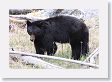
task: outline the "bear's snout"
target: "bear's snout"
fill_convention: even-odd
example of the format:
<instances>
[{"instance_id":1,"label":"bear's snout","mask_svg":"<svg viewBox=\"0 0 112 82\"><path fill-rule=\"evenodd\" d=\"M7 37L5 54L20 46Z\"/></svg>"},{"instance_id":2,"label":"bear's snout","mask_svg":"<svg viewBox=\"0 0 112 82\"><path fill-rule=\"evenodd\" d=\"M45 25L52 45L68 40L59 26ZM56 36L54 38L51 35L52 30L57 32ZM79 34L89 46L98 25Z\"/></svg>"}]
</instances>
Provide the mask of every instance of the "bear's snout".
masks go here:
<instances>
[{"instance_id":1,"label":"bear's snout","mask_svg":"<svg viewBox=\"0 0 112 82\"><path fill-rule=\"evenodd\" d=\"M30 35L30 39L33 43L35 39L35 35Z\"/></svg>"}]
</instances>

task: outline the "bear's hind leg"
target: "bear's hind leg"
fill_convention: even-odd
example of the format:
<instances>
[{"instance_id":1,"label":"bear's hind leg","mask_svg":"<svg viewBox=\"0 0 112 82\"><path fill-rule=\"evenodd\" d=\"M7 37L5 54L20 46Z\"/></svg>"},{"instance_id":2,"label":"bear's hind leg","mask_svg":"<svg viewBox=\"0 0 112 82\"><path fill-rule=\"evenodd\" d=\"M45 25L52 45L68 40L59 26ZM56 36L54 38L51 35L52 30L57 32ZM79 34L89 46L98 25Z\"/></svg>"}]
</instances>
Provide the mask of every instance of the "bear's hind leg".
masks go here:
<instances>
[{"instance_id":1,"label":"bear's hind leg","mask_svg":"<svg viewBox=\"0 0 112 82\"><path fill-rule=\"evenodd\" d=\"M77 60L81 59L80 58L81 50L81 46L80 42L71 42L73 43L69 43L71 44L72 52L72 59Z\"/></svg>"},{"instance_id":2,"label":"bear's hind leg","mask_svg":"<svg viewBox=\"0 0 112 82\"><path fill-rule=\"evenodd\" d=\"M85 56L88 54L89 50L89 33L88 32L84 32L83 34L82 41L82 55L86 55Z\"/></svg>"}]
</instances>

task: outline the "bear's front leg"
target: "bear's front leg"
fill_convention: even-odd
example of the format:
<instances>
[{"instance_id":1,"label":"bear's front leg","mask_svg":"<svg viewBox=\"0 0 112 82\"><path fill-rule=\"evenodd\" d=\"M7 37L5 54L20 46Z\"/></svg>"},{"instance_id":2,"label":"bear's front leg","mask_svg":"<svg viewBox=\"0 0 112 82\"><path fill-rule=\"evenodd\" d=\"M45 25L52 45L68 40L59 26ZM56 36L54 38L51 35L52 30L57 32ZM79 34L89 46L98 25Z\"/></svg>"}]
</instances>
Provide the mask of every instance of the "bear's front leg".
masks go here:
<instances>
[{"instance_id":1,"label":"bear's front leg","mask_svg":"<svg viewBox=\"0 0 112 82\"><path fill-rule=\"evenodd\" d=\"M45 36L44 35L42 42L43 40L43 44L46 51L47 51L47 55L54 55L55 54L57 50L57 46L54 41L52 34L48 33L46 33Z\"/></svg>"},{"instance_id":2,"label":"bear's front leg","mask_svg":"<svg viewBox=\"0 0 112 82\"><path fill-rule=\"evenodd\" d=\"M36 49L36 54L40 54L44 55L44 49L42 45L42 44L36 41L34 41L35 51Z\"/></svg>"},{"instance_id":3,"label":"bear's front leg","mask_svg":"<svg viewBox=\"0 0 112 82\"><path fill-rule=\"evenodd\" d=\"M54 55L55 54L57 50L57 45L53 42L54 43L49 42L51 43L47 44L47 48L46 48L48 56L49 55Z\"/></svg>"}]
</instances>

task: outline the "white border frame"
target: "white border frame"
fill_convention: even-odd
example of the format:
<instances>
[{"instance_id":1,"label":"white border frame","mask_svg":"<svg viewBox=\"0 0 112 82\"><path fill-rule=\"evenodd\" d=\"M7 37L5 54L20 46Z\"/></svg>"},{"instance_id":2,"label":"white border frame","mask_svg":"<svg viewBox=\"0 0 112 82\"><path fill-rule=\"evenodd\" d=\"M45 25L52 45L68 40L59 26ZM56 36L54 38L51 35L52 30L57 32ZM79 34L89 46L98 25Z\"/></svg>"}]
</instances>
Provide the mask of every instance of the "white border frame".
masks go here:
<instances>
[{"instance_id":1,"label":"white border frame","mask_svg":"<svg viewBox=\"0 0 112 82\"><path fill-rule=\"evenodd\" d=\"M0 18L2 19L0 22L1 22L0 26L2 27L0 31L1 35L0 37L4 37L0 39L0 53L3 53L1 54L0 55L1 57L0 61L0 65L3 65L1 66L0 67L0 75L4 78L108 78L108 5L106 0L38 0L34 1L30 0L12 0L5 2L5 1L1 3L5 3L7 5L1 5L3 6L1 10L4 12L2 17ZM95 9L99 9L99 27L100 25L99 32L99 46L100 54L99 64L100 68L98 69L66 69L68 70L60 69L24 69L10 69L9 66L9 57L8 52L9 48L8 43L8 34L9 32L7 28L8 28L9 18L9 9L13 9L15 8L26 9L30 8L47 9L55 9L59 8L72 9L90 8Z\"/></svg>"}]
</instances>

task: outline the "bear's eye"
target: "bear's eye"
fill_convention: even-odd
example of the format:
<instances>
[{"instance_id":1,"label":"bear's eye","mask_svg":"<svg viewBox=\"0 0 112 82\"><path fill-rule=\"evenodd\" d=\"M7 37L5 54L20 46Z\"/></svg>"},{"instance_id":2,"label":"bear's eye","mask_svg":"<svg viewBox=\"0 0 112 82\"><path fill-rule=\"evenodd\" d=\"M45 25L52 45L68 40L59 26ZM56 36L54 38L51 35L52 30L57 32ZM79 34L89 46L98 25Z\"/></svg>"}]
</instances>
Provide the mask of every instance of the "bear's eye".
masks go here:
<instances>
[{"instance_id":1,"label":"bear's eye","mask_svg":"<svg viewBox=\"0 0 112 82\"><path fill-rule=\"evenodd\" d=\"M32 35L32 32L28 32L29 35Z\"/></svg>"},{"instance_id":2,"label":"bear's eye","mask_svg":"<svg viewBox=\"0 0 112 82\"><path fill-rule=\"evenodd\" d=\"M27 29L28 34L31 35L32 34L32 30L29 26Z\"/></svg>"},{"instance_id":3,"label":"bear's eye","mask_svg":"<svg viewBox=\"0 0 112 82\"><path fill-rule=\"evenodd\" d=\"M29 35L32 35L32 32L31 31L27 31Z\"/></svg>"}]
</instances>

